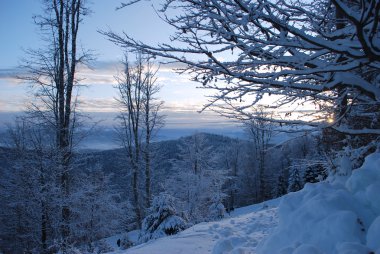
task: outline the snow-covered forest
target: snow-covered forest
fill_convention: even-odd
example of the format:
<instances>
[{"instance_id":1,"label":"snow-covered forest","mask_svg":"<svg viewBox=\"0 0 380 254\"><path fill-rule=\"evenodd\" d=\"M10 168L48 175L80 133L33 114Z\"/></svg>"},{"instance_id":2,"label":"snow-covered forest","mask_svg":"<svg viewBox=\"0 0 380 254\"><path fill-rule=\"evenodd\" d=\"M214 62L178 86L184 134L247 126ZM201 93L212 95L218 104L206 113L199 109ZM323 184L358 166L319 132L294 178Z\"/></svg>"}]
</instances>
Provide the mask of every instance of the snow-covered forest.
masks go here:
<instances>
[{"instance_id":1,"label":"snow-covered forest","mask_svg":"<svg viewBox=\"0 0 380 254\"><path fill-rule=\"evenodd\" d=\"M168 43L149 44L134 38L126 32L99 31L105 38L119 46L123 53L122 70L114 79L118 112L114 129L114 142L118 149L100 151L80 148L88 137L97 135L97 123L82 111L78 91L83 88L77 74L79 67L90 65L95 56L78 42L82 24L91 12L91 4L83 0L52 0L41 2L42 14L34 17L44 42L39 49L26 50L19 81L30 84L32 95L24 112L8 125L0 140L0 253L290 253L295 254L344 253L380 253L380 87L380 0L349 1L345 0L259 0L162 0L155 13L175 30ZM163 85L159 81L160 63L178 67L174 71L199 83L200 89L213 92L202 111L209 110L237 122L245 134L243 138L235 138L198 131L175 140L157 140L158 135L165 126L165 99L159 96ZM141 1L137 0L126 2L121 1L116 11L122 12Z\"/></svg>"}]
</instances>

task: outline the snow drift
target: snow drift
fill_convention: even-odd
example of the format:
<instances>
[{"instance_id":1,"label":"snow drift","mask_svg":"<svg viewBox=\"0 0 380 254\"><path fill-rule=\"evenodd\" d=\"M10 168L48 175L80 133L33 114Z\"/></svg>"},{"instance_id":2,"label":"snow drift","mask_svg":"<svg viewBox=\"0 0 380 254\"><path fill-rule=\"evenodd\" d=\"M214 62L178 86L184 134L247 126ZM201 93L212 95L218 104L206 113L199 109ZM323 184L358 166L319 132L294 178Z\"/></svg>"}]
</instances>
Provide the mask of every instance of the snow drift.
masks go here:
<instances>
[{"instance_id":1,"label":"snow drift","mask_svg":"<svg viewBox=\"0 0 380 254\"><path fill-rule=\"evenodd\" d=\"M311 254L328 253L346 254L351 253L380 253L380 200L379 196L380 192L380 153L375 153L368 156L360 169L354 170L352 174L343 184L339 176L332 180L316 184L306 184L303 190L284 196L279 206L279 225L274 231L258 248L258 253L275 253L288 254L307 253Z\"/></svg>"}]
</instances>

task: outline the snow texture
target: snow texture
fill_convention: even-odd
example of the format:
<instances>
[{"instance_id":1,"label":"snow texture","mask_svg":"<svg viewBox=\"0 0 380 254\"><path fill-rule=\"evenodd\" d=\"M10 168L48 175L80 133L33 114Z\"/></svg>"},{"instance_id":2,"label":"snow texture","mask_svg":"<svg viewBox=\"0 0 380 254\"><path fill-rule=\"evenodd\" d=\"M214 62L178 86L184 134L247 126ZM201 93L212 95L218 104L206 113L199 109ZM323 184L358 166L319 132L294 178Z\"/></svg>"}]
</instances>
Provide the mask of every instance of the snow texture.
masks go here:
<instances>
[{"instance_id":1,"label":"snow texture","mask_svg":"<svg viewBox=\"0 0 380 254\"><path fill-rule=\"evenodd\" d=\"M266 237L277 223L277 207L279 200L272 201L235 210L229 217L219 221L206 223L200 223L176 235L165 237L145 243L123 251L119 250L112 253L123 254L143 254L147 253L156 254L167 254L186 253L190 254L194 253L199 254L209 253L211 254L234 253L255 253L254 251L259 242Z\"/></svg>"},{"instance_id":2,"label":"snow texture","mask_svg":"<svg viewBox=\"0 0 380 254\"><path fill-rule=\"evenodd\" d=\"M380 153L374 153L367 157L362 167L353 171L351 176L336 176L336 179L314 184L306 184L304 189L264 203L243 208L237 209L229 217L217 222L200 223L174 236L166 237L137 246L124 251L117 251L113 253L133 254L148 253L156 254L171 253L188 253L235 254L239 253L304 254L348 254L369 253L380 254L380 200L377 196L380 192Z\"/></svg>"},{"instance_id":3,"label":"snow texture","mask_svg":"<svg viewBox=\"0 0 380 254\"><path fill-rule=\"evenodd\" d=\"M362 167L354 171L343 186L339 180L330 183L326 182L315 184L307 184L303 190L285 195L279 206L279 224L275 231L258 247L258 253L335 253L339 254L348 253L380 253L380 201L378 197L380 190L380 153L376 153L367 157Z\"/></svg>"}]
</instances>

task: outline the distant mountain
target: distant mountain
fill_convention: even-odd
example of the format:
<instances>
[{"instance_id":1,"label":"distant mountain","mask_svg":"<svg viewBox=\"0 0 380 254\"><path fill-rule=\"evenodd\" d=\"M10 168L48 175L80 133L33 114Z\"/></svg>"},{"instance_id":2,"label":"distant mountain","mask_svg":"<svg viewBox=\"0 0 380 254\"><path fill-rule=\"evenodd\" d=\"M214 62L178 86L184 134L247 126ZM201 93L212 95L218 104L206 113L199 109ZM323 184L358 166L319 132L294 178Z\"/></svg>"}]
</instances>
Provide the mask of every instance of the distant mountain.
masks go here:
<instances>
[{"instance_id":1,"label":"distant mountain","mask_svg":"<svg viewBox=\"0 0 380 254\"><path fill-rule=\"evenodd\" d=\"M123 148L114 149L101 151L88 151L81 154L89 158L89 163L93 165L97 164L101 166L105 172L114 174L114 178L116 183L122 186L127 182L129 183L128 176L130 172L127 155ZM152 171L159 179L164 178L169 174L174 172L172 166L174 160L180 160L180 145L190 140L192 136L187 136L177 139L160 141L152 143L153 158L152 159ZM240 141L248 145L249 141L243 141L225 136L207 133L198 133L203 136L205 145L209 147L214 154L222 153L231 143Z\"/></svg>"},{"instance_id":2,"label":"distant mountain","mask_svg":"<svg viewBox=\"0 0 380 254\"><path fill-rule=\"evenodd\" d=\"M76 156L85 157L89 164L93 165L98 164L107 172L117 175L126 174L128 171L128 164L127 156L123 148L116 148L118 149L101 150L85 149L79 150L76 154ZM187 136L176 139L159 141L152 143L152 149L154 152L153 157L154 165L154 169L159 169L160 171L167 172L170 170L172 161L179 158L179 147L181 143L185 142L191 138L191 136ZM222 151L224 147L228 146L232 142L237 142L237 139L215 134L201 133L205 141L207 146L211 146L213 151L217 153ZM2 147L0 147L0 159L1 157L0 167L8 167L15 158L16 160L13 149ZM100 145L104 141L110 142L113 138L108 136L105 131L102 135L98 135L99 140L96 142ZM111 135L109 131L108 135Z\"/></svg>"},{"instance_id":3,"label":"distant mountain","mask_svg":"<svg viewBox=\"0 0 380 254\"><path fill-rule=\"evenodd\" d=\"M206 128L201 129L189 128L161 128L154 139L158 142L172 140L176 140L188 136L190 136L196 133L212 133L219 136L225 136L233 139L236 138L242 139L246 138L243 129L239 128L220 128L216 129ZM79 147L82 150L111 150L116 149L121 147L117 139L115 131L113 128L102 128L92 132L82 142Z\"/></svg>"}]
</instances>

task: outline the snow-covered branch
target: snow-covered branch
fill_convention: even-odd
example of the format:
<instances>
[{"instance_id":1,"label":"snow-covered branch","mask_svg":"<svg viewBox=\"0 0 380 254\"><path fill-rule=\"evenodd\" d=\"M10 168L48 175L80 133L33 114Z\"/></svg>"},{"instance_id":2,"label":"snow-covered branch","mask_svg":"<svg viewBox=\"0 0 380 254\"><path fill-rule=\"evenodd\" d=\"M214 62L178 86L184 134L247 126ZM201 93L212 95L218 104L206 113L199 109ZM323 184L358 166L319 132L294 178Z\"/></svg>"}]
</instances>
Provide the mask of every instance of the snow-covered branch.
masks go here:
<instances>
[{"instance_id":1,"label":"snow-covered branch","mask_svg":"<svg viewBox=\"0 0 380 254\"><path fill-rule=\"evenodd\" d=\"M282 0L274 1L268 0L254 1L232 0L226 1L206 0L167 0L162 9L162 18L177 30L172 37L172 45L164 44L150 45L137 41L126 34L120 35L110 32L103 32L110 40L130 50L138 50L185 65L179 72L190 74L193 80L201 83L203 88L211 89L217 92L206 107L218 107L220 100L229 105L242 101L245 109L261 104L266 104L265 98L269 95L280 95L291 99L281 106L289 105L295 102L314 101L318 104L336 105L337 111L342 110L336 102L348 101L352 103L362 102L379 104L380 100L379 70L380 58L379 44L380 40L379 16L380 0L369 0L358 2L334 1L321 0L311 3L298 0L294 1ZM171 17L167 11L175 10L176 15ZM354 102L351 98L360 98Z\"/></svg>"}]
</instances>

